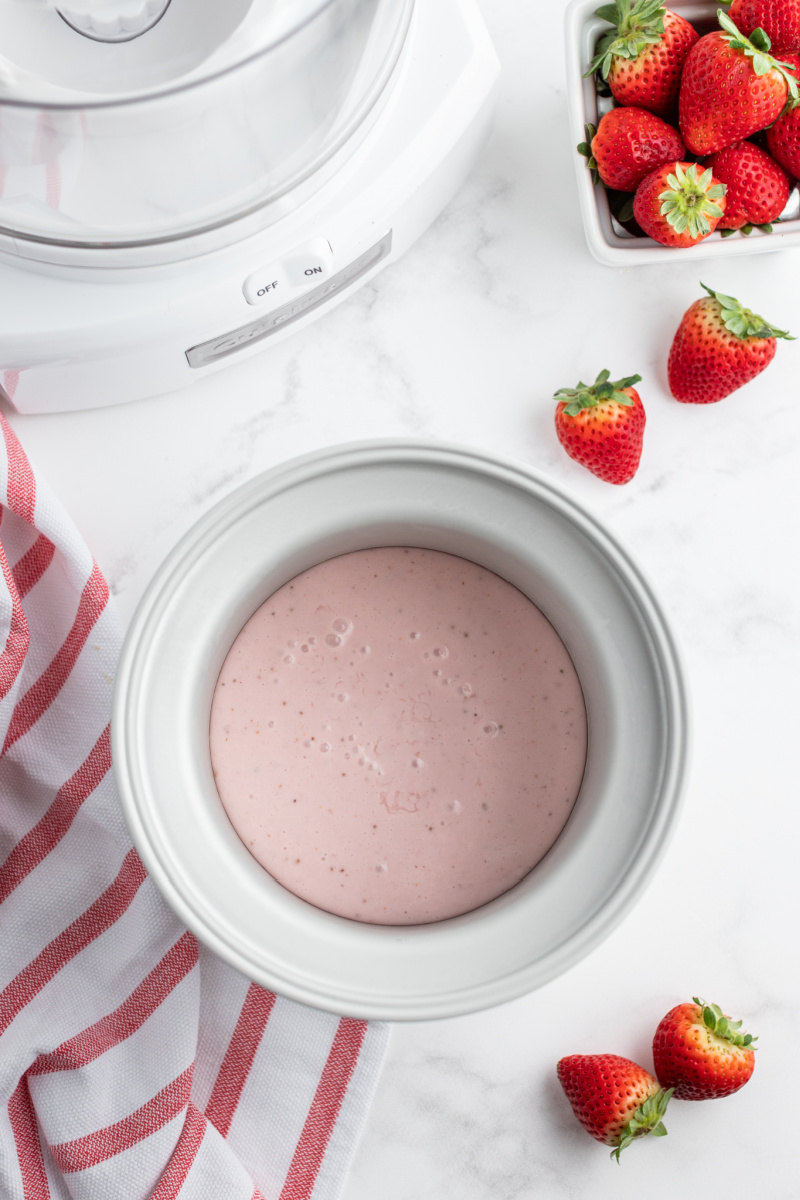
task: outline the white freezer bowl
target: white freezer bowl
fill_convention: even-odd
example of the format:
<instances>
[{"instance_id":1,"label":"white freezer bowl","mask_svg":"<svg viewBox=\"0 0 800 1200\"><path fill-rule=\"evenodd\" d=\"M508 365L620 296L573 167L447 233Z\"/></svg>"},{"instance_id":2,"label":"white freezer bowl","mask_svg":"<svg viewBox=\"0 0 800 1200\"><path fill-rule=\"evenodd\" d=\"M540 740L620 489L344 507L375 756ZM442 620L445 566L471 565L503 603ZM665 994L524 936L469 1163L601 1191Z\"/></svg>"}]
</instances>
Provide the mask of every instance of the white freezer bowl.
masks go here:
<instances>
[{"instance_id":1,"label":"white freezer bowl","mask_svg":"<svg viewBox=\"0 0 800 1200\"><path fill-rule=\"evenodd\" d=\"M408 248L432 222L465 179L489 131L498 62L474 0L438 0L409 6L410 22L391 77L352 143L332 154L319 169L270 202L266 228L263 208L198 232L125 245L122 240L86 246L59 240L0 234L0 384L15 409L29 414L99 407L171 391L264 348L328 310ZM60 163L60 184L67 188L73 163Z\"/></svg>"}]
</instances>

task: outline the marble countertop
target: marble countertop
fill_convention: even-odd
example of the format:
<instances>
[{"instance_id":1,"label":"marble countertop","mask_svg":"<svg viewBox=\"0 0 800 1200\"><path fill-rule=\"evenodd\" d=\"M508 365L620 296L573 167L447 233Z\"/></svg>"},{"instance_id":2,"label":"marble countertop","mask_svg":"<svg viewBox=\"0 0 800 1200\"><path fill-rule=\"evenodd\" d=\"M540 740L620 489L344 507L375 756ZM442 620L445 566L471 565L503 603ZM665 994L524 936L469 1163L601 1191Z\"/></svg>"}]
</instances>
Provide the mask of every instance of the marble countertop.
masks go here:
<instances>
[{"instance_id":1,"label":"marble countertop","mask_svg":"<svg viewBox=\"0 0 800 1200\"><path fill-rule=\"evenodd\" d=\"M160 561L190 525L229 490L277 462L330 443L392 435L454 440L518 458L568 487L624 541L649 575L674 623L685 656L693 702L694 758L683 818L656 878L642 901L605 943L561 978L517 1002L470 1017L395 1028L384 1073L342 1200L621 1200L642 1195L661 1200L686 1192L734 1200L758 1193L775 1200L796 1198L799 1156L787 1111L799 1061L793 1028L800 998L795 916L798 838L796 700L800 664L798 502L800 343L782 343L768 373L716 406L677 405L666 386L666 355L681 314L700 293L699 278L800 334L799 251L705 263L678 252L668 265L609 268L594 263L585 246L576 199L563 77L560 6L484 0L483 8L504 68L494 132L471 179L428 233L398 262L309 329L178 394L92 412L11 419L18 435L77 523L109 580L124 618L129 618ZM649 1040L667 1009L696 993L722 1004L760 1037L756 1074L740 1095L707 1104L672 1103L667 1140L651 1139L627 1152L618 1168L576 1124L555 1080L554 1063L565 1053L611 1051L651 1064ZM638 372L648 420L641 469L622 489L601 483L566 458L554 435L552 393L607 366L615 377Z\"/></svg>"}]
</instances>

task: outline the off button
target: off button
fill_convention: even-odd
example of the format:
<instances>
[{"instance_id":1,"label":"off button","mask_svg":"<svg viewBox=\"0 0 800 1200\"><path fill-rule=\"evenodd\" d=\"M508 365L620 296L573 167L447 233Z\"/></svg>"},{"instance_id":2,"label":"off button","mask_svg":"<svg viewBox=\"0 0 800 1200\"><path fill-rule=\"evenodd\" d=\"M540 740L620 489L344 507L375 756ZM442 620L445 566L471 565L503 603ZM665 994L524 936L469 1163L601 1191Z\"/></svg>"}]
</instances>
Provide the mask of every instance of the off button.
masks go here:
<instances>
[{"instance_id":1,"label":"off button","mask_svg":"<svg viewBox=\"0 0 800 1200\"><path fill-rule=\"evenodd\" d=\"M279 297L302 288L316 285L328 279L333 274L333 253L327 240L319 238L295 249L281 261L262 268L247 277L243 285L243 291L248 304L257 305L278 301Z\"/></svg>"}]
</instances>

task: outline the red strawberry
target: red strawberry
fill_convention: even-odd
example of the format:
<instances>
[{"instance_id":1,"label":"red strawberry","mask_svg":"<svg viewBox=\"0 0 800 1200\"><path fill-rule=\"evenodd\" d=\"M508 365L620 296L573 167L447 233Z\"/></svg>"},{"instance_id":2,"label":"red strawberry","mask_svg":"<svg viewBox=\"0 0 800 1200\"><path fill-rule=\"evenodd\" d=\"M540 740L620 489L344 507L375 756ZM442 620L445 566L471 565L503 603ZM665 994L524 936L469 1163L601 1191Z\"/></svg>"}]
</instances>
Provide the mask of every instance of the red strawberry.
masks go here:
<instances>
[{"instance_id":1,"label":"red strawberry","mask_svg":"<svg viewBox=\"0 0 800 1200\"><path fill-rule=\"evenodd\" d=\"M725 185L715 178L711 170L699 168L696 163L672 162L657 168L641 182L636 192L633 207L634 216L643 230L656 241L671 247L692 247L713 231L726 211Z\"/></svg>"},{"instance_id":2,"label":"red strawberry","mask_svg":"<svg viewBox=\"0 0 800 1200\"><path fill-rule=\"evenodd\" d=\"M609 383L609 371L604 370L598 376L593 386L580 382L575 389L561 388L553 398L564 397L557 405L555 421L557 435L569 456L603 480L616 484L627 483L635 475L641 456L646 413L639 396L632 386L642 378L638 375Z\"/></svg>"},{"instance_id":3,"label":"red strawberry","mask_svg":"<svg viewBox=\"0 0 800 1200\"><path fill-rule=\"evenodd\" d=\"M754 226L763 227L771 233L770 222L777 220L787 204L790 191L789 181L784 171L769 155L752 143L745 141L726 148L711 156L706 165L713 171L714 177L727 186L725 214L718 224L718 229L733 231L741 228L748 235Z\"/></svg>"},{"instance_id":4,"label":"red strawberry","mask_svg":"<svg viewBox=\"0 0 800 1200\"><path fill-rule=\"evenodd\" d=\"M639 106L661 115L671 115L676 105L684 60L699 36L687 20L665 8L660 0L616 0L597 9L597 15L615 26L599 40L596 56L587 75L599 70L619 104Z\"/></svg>"},{"instance_id":5,"label":"red strawberry","mask_svg":"<svg viewBox=\"0 0 800 1200\"><path fill-rule=\"evenodd\" d=\"M682 77L679 102L679 124L685 144L695 154L706 155L743 140L772 123L788 103L797 103L798 88L793 69L767 54L772 44L763 30L755 30L749 40L742 35L727 15L720 10L717 17L723 28L700 39L687 56Z\"/></svg>"},{"instance_id":6,"label":"red strawberry","mask_svg":"<svg viewBox=\"0 0 800 1200\"><path fill-rule=\"evenodd\" d=\"M741 1032L742 1021L731 1022L716 1005L707 1005L695 997L694 1002L681 1004L672 1009L661 1021L654 1036L653 1051L656 1075L662 1084L674 1090L674 1097L685 1100L700 1100L724 1097L738 1091L752 1077L755 1061L752 1043L757 1039Z\"/></svg>"},{"instance_id":7,"label":"red strawberry","mask_svg":"<svg viewBox=\"0 0 800 1200\"><path fill-rule=\"evenodd\" d=\"M758 26L766 32L773 44L800 53L800 0L734 0L728 12L731 19L748 37Z\"/></svg>"},{"instance_id":8,"label":"red strawberry","mask_svg":"<svg viewBox=\"0 0 800 1200\"><path fill-rule=\"evenodd\" d=\"M619 1162L620 1153L634 1140L650 1134L663 1137L667 1131L662 1123L672 1092L663 1090L656 1079L633 1061L616 1055L601 1054L597 1055L574 1055L563 1058L557 1064L558 1078L578 1120L594 1139L615 1147L611 1155Z\"/></svg>"},{"instance_id":9,"label":"red strawberry","mask_svg":"<svg viewBox=\"0 0 800 1200\"><path fill-rule=\"evenodd\" d=\"M770 153L794 178L800 178L800 107L795 107L781 115L767 131L766 137ZM796 75L800 80L800 53L785 52L779 55L794 67Z\"/></svg>"},{"instance_id":10,"label":"red strawberry","mask_svg":"<svg viewBox=\"0 0 800 1200\"><path fill-rule=\"evenodd\" d=\"M696 301L686 312L673 340L668 362L668 375L671 392L678 401L703 404L719 401L757 376L768 366L774 356L778 337L793 341L790 334L775 328L742 306L736 299L714 291L702 284L710 296Z\"/></svg>"},{"instance_id":11,"label":"red strawberry","mask_svg":"<svg viewBox=\"0 0 800 1200\"><path fill-rule=\"evenodd\" d=\"M596 169L603 183L611 189L626 192L634 192L640 181L656 167L665 162L683 159L685 150L678 131L648 110L631 107L615 107L603 116L596 132L591 138L589 166Z\"/></svg>"}]
</instances>

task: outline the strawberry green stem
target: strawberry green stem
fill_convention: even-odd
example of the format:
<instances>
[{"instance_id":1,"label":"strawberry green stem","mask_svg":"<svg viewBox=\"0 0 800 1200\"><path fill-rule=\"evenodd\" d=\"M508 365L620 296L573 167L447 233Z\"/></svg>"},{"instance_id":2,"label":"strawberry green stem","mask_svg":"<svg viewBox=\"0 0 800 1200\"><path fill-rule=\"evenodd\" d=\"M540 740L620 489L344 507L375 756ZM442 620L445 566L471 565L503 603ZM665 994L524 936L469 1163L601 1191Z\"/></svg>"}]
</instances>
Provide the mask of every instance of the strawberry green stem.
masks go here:
<instances>
[{"instance_id":1,"label":"strawberry green stem","mask_svg":"<svg viewBox=\"0 0 800 1200\"><path fill-rule=\"evenodd\" d=\"M692 163L686 168L680 163L676 163L674 172L667 176L668 189L660 193L661 213L679 235L687 230L693 239L708 235L712 229L709 218L720 218L724 211L715 201L726 195L727 185L713 182L713 173L710 167L698 175L698 164Z\"/></svg>"},{"instance_id":2,"label":"strawberry green stem","mask_svg":"<svg viewBox=\"0 0 800 1200\"><path fill-rule=\"evenodd\" d=\"M658 1137L667 1135L667 1131L663 1123L663 1118L675 1089L671 1088L666 1090L661 1089L649 1096L635 1112L621 1132L620 1139L611 1156L619 1163L620 1155L633 1141L650 1134Z\"/></svg>"},{"instance_id":3,"label":"strawberry green stem","mask_svg":"<svg viewBox=\"0 0 800 1200\"><path fill-rule=\"evenodd\" d=\"M720 317L727 330L740 339L753 338L781 338L787 340L797 340L792 335L773 326L756 314L746 308L736 299L711 289L701 281L701 285L720 306Z\"/></svg>"},{"instance_id":4,"label":"strawberry green stem","mask_svg":"<svg viewBox=\"0 0 800 1200\"><path fill-rule=\"evenodd\" d=\"M575 416L582 410L612 400L624 406L633 406L633 400L622 389L631 387L641 381L642 376L636 375L613 382L609 382L610 371L602 370L592 386L579 382L576 388L563 388L556 392L554 398L565 398L567 402L563 411L567 416Z\"/></svg>"},{"instance_id":5,"label":"strawberry green stem","mask_svg":"<svg viewBox=\"0 0 800 1200\"><path fill-rule=\"evenodd\" d=\"M599 173L596 161L592 153L591 145L597 131L596 127L590 124L584 126L585 131L586 141L582 142L577 145L577 152L587 159L587 165L590 170L593 184L599 183Z\"/></svg>"},{"instance_id":6,"label":"strawberry green stem","mask_svg":"<svg viewBox=\"0 0 800 1200\"><path fill-rule=\"evenodd\" d=\"M603 80L607 78L613 58L635 59L648 45L659 44L664 34L664 19L665 7L661 0L637 0L632 4L631 0L615 0L615 2L606 4L596 10L596 15L611 23L615 27L602 36L597 45L597 53L585 75L590 75L599 69Z\"/></svg>"},{"instance_id":7,"label":"strawberry green stem","mask_svg":"<svg viewBox=\"0 0 800 1200\"><path fill-rule=\"evenodd\" d=\"M725 238L739 234L746 236L750 236L755 228L766 234L770 234L773 232L774 224L780 223L780 218L774 218L772 222L756 225L748 222L739 228L728 228L719 231L722 238Z\"/></svg>"},{"instance_id":8,"label":"strawberry green stem","mask_svg":"<svg viewBox=\"0 0 800 1200\"><path fill-rule=\"evenodd\" d=\"M783 77L787 84L788 93L787 108L792 108L800 104L800 94L793 64L776 59L769 54L771 41L764 29L758 28L752 31L749 38L742 34L730 17L720 9L717 13L719 23L731 48L739 50L752 60L753 70L757 76L767 75L771 70L777 70Z\"/></svg>"},{"instance_id":9,"label":"strawberry green stem","mask_svg":"<svg viewBox=\"0 0 800 1200\"><path fill-rule=\"evenodd\" d=\"M734 1046L755 1048L752 1044L757 1038L741 1031L742 1021L733 1022L723 1014L719 1006L712 1004L707 1004L695 996L694 1003L701 1007L704 1026L715 1035L729 1042Z\"/></svg>"}]
</instances>

